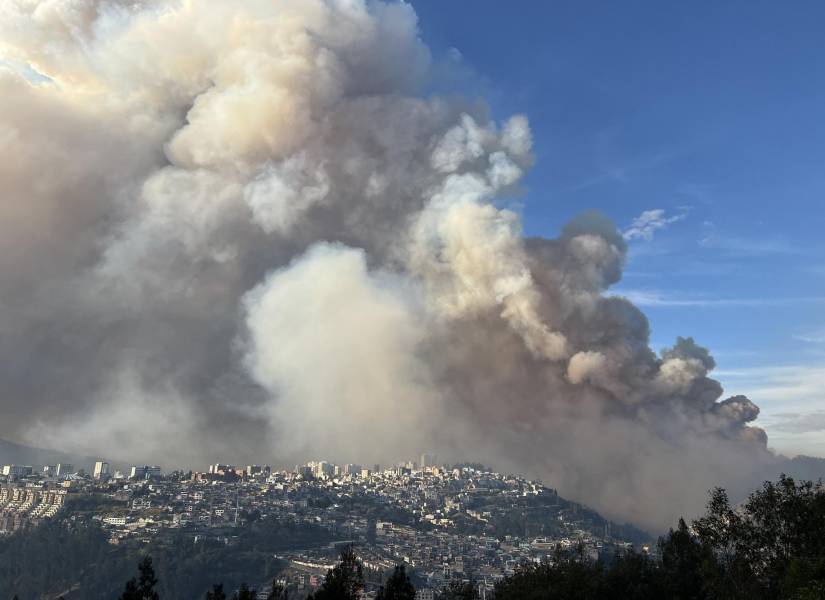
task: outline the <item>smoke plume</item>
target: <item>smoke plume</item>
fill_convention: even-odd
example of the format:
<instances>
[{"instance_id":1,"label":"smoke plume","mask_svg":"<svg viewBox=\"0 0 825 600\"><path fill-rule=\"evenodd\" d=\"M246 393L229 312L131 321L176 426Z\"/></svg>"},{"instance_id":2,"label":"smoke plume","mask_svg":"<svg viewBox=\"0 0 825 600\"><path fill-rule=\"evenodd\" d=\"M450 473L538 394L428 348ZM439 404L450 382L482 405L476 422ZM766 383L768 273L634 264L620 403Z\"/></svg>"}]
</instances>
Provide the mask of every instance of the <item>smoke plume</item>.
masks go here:
<instances>
[{"instance_id":1,"label":"smoke plume","mask_svg":"<svg viewBox=\"0 0 825 600\"><path fill-rule=\"evenodd\" d=\"M627 243L606 216L584 212L553 239L523 237L519 216L496 200L514 193L532 161L529 122L521 114L496 123L481 101L428 93L435 62L418 35L416 15L410 5L361 0L0 0L0 120L0 434L44 445L172 466L199 466L218 459L282 463L323 457L367 464L397 460L426 450L534 475L607 514L657 529L700 508L711 485L741 485L758 463L770 460L763 431L750 425L759 409L742 395L723 400L710 353L686 337L658 355L649 348L649 322L629 301L606 292L621 277Z\"/></svg>"}]
</instances>

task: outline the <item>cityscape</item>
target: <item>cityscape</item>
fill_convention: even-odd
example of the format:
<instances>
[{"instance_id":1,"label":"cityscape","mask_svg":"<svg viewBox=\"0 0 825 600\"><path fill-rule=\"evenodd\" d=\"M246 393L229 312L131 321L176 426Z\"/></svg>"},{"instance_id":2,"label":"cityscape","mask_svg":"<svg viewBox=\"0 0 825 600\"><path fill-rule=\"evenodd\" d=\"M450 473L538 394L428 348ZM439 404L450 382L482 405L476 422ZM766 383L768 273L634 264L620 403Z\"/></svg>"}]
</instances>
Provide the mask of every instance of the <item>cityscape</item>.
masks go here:
<instances>
[{"instance_id":1,"label":"cityscape","mask_svg":"<svg viewBox=\"0 0 825 600\"><path fill-rule=\"evenodd\" d=\"M592 560L629 551L650 552L644 533L631 527L619 527L578 503L566 501L554 490L520 476L499 474L479 465L442 465L434 455L424 454L417 460L386 467L314 461L282 472L263 465L235 466L216 462L203 471L164 473L159 466L135 465L125 471L113 470L106 461L97 461L91 474L67 464L32 466L4 465L0 482L0 535L37 526L47 519L95 521L105 531L111 545L131 544L139 545L176 536L193 544L215 541L232 547L245 527L266 519L293 526L312 528L312 540L274 555L285 564L278 581L298 599L318 588L343 546L353 545L365 567L381 574L399 564L407 564L418 584L417 599L428 600L453 580L473 582L481 598L489 597L496 583L514 572L519 564L549 560L560 550L575 551ZM254 582L265 598L268 582ZM375 595L380 580L365 592L368 598Z\"/></svg>"}]
</instances>

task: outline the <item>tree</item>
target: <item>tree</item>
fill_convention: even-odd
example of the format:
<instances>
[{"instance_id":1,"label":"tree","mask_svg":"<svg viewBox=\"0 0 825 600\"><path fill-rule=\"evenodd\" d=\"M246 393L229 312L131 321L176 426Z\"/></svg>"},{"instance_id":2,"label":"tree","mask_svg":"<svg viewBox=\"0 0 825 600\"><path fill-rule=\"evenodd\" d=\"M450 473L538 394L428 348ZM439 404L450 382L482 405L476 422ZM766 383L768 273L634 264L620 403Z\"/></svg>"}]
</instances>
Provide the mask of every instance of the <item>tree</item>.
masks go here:
<instances>
[{"instance_id":1,"label":"tree","mask_svg":"<svg viewBox=\"0 0 825 600\"><path fill-rule=\"evenodd\" d=\"M211 590L207 591L206 600L226 600L226 596L223 588L223 584L214 584Z\"/></svg>"},{"instance_id":2,"label":"tree","mask_svg":"<svg viewBox=\"0 0 825 600\"><path fill-rule=\"evenodd\" d=\"M798 483L783 474L777 483L765 482L762 488L751 494L746 502L733 510L723 489L713 490L705 516L693 522L693 526L700 542L710 548L716 560L715 571L703 573L706 588L713 597L753 598L790 598L816 595L821 584L825 588L825 575L817 565L825 564L825 488L809 481Z\"/></svg>"},{"instance_id":3,"label":"tree","mask_svg":"<svg viewBox=\"0 0 825 600\"><path fill-rule=\"evenodd\" d=\"M661 560L662 578L666 596L675 600L699 600L708 596L709 588L708 582L719 579L718 567L712 549L691 533L684 519L680 517L676 531L671 529L666 537L660 539L659 545Z\"/></svg>"},{"instance_id":4,"label":"tree","mask_svg":"<svg viewBox=\"0 0 825 600\"><path fill-rule=\"evenodd\" d=\"M602 599L601 592L603 581L603 571L601 565L577 560L576 553L567 554L557 551L552 563L526 564L518 566L514 574L497 583L495 589L495 599L500 600L589 600ZM455 598L470 598L470 596L451 596Z\"/></svg>"},{"instance_id":5,"label":"tree","mask_svg":"<svg viewBox=\"0 0 825 600\"><path fill-rule=\"evenodd\" d=\"M150 556L146 556L140 562L138 566L139 576L137 580L133 578L127 582L124 592L121 596L120 600L159 600L159 595L153 590L157 582Z\"/></svg>"},{"instance_id":6,"label":"tree","mask_svg":"<svg viewBox=\"0 0 825 600\"><path fill-rule=\"evenodd\" d=\"M416 592L414 587L406 571L406 566L402 564L396 566L393 573L387 581L385 585L380 588L377 598L377 600L414 600Z\"/></svg>"},{"instance_id":7,"label":"tree","mask_svg":"<svg viewBox=\"0 0 825 600\"><path fill-rule=\"evenodd\" d=\"M663 590L662 572L657 563L645 555L634 552L630 552L616 558L610 568L601 569L601 576L600 589L598 593L599 600L644 600L658 598L667 598L671 600L686 600L689 596L665 594Z\"/></svg>"},{"instance_id":8,"label":"tree","mask_svg":"<svg viewBox=\"0 0 825 600\"><path fill-rule=\"evenodd\" d=\"M312 598L314 600L357 600L364 585L363 568L352 547L350 546L342 550L340 564L329 570L324 582Z\"/></svg>"}]
</instances>

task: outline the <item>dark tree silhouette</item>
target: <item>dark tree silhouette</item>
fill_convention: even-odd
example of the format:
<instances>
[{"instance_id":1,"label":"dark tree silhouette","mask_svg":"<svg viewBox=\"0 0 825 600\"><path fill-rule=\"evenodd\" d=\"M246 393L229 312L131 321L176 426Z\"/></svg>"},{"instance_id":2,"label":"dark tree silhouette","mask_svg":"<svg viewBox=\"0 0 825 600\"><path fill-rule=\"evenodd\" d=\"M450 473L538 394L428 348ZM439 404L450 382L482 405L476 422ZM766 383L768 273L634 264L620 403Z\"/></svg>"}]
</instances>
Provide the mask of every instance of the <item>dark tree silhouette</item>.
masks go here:
<instances>
[{"instance_id":1,"label":"dark tree silhouette","mask_svg":"<svg viewBox=\"0 0 825 600\"><path fill-rule=\"evenodd\" d=\"M726 492L721 489L713 490L706 515L692 524L701 543L709 547L717 560L716 570L702 575L708 580L708 588L715 597L784 598L803 597L825 587L825 573L822 568L825 557L825 488L808 481L798 483L783 474L777 483L765 482L762 488L752 494L744 504L735 509L731 507Z\"/></svg>"},{"instance_id":2,"label":"dark tree silhouette","mask_svg":"<svg viewBox=\"0 0 825 600\"><path fill-rule=\"evenodd\" d=\"M351 546L342 550L340 563L328 572L324 582L314 595L309 596L313 600L357 600L364 586L363 568Z\"/></svg>"},{"instance_id":3,"label":"dark tree silhouette","mask_svg":"<svg viewBox=\"0 0 825 600\"><path fill-rule=\"evenodd\" d=\"M159 595L153 590L157 582L154 571L151 557L145 556L138 565L139 575L137 579L132 579L127 582L124 592L121 596L120 600L159 600Z\"/></svg>"},{"instance_id":4,"label":"dark tree silhouette","mask_svg":"<svg viewBox=\"0 0 825 600\"><path fill-rule=\"evenodd\" d=\"M587 561L584 555L557 556L552 563L519 567L515 574L496 585L495 600L652 600L662 598L677 600L808 600L825 598L825 487L808 482L797 483L783 475L777 483L767 482L745 502L734 509L723 489L713 490L704 516L689 525L683 520L659 542L660 561L633 553L617 557L609 564Z\"/></svg>"},{"instance_id":5,"label":"dark tree silhouette","mask_svg":"<svg viewBox=\"0 0 825 600\"><path fill-rule=\"evenodd\" d=\"M709 592L707 580L718 578L716 559L711 548L692 535L684 519L680 518L676 530L671 529L668 535L660 540L659 545L664 592L667 597L676 600L697 600L707 597Z\"/></svg>"},{"instance_id":6,"label":"dark tree silhouette","mask_svg":"<svg viewBox=\"0 0 825 600\"><path fill-rule=\"evenodd\" d=\"M416 591L406 571L406 566L402 564L395 567L393 574L389 577L386 583L379 590L376 600L415 600Z\"/></svg>"}]
</instances>

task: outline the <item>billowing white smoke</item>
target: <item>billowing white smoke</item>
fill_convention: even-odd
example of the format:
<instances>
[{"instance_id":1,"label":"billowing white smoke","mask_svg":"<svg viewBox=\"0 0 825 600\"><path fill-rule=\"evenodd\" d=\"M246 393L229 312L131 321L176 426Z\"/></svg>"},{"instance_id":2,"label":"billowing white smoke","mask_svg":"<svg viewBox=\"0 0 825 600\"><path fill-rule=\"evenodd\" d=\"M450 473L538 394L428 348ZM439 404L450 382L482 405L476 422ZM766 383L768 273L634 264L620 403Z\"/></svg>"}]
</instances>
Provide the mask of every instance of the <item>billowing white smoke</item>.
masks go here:
<instances>
[{"instance_id":1,"label":"billowing white smoke","mask_svg":"<svg viewBox=\"0 0 825 600\"><path fill-rule=\"evenodd\" d=\"M39 75L0 66L0 380L3 384L0 434L124 458L201 465L215 459L292 461L317 457L381 463L425 450L530 473L609 514L656 528L700 507L710 486L742 484L767 453L763 431L747 426L759 410L741 395L722 401L709 353L685 338L657 357L649 348L647 319L627 301L604 293L621 275L626 243L606 217L584 213L554 239L523 239L518 214L496 205L496 199L515 190L532 161L529 125L522 115L496 125L479 102L424 94L432 64L410 5L356 0L145 0L0 0L0 55L8 65L30 65Z\"/></svg>"}]
</instances>

